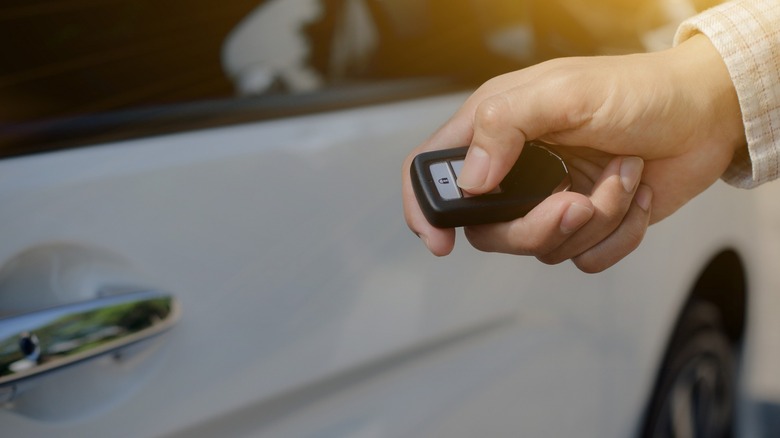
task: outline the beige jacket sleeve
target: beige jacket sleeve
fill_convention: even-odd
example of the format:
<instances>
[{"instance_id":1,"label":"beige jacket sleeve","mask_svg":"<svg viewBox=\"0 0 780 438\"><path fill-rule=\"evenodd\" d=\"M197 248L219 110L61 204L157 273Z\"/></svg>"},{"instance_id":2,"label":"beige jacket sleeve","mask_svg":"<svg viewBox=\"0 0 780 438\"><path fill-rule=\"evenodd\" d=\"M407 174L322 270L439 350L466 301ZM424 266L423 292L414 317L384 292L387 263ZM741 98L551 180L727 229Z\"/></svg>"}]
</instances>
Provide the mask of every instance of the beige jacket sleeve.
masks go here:
<instances>
[{"instance_id":1,"label":"beige jacket sleeve","mask_svg":"<svg viewBox=\"0 0 780 438\"><path fill-rule=\"evenodd\" d=\"M674 40L675 45L700 32L710 39L723 58L736 89L744 123L748 147L736 155L730 167L723 176L724 181L737 187L750 188L780 177L780 0L734 0L708 10L686 21L679 27Z\"/></svg>"}]
</instances>

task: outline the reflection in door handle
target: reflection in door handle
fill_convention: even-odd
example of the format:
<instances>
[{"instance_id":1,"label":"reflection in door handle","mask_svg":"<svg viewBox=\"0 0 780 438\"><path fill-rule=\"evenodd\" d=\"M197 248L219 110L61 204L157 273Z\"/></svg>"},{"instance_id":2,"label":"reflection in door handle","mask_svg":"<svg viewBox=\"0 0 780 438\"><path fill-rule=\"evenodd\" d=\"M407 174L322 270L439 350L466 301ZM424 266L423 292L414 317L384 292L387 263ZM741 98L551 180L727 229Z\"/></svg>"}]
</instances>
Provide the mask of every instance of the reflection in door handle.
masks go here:
<instances>
[{"instance_id":1,"label":"reflection in door handle","mask_svg":"<svg viewBox=\"0 0 780 438\"><path fill-rule=\"evenodd\" d=\"M21 381L128 346L163 332L174 324L178 317L178 303L172 295L153 291L141 291L108 296L23 314L0 317L0 395Z\"/></svg>"}]
</instances>

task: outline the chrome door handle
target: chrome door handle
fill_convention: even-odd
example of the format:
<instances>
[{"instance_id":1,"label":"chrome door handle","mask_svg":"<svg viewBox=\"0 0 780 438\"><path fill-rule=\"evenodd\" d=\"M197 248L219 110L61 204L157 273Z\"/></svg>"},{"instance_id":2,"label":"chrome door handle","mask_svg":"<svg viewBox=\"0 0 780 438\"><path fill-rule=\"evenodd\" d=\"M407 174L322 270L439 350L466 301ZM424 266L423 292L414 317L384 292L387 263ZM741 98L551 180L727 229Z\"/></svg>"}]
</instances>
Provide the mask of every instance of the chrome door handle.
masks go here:
<instances>
[{"instance_id":1,"label":"chrome door handle","mask_svg":"<svg viewBox=\"0 0 780 438\"><path fill-rule=\"evenodd\" d=\"M179 310L177 300L171 295L154 291L140 291L102 297L92 300L59 306L29 313L0 317L0 389L10 387L24 380L114 351L154 336L170 328L178 318Z\"/></svg>"}]
</instances>

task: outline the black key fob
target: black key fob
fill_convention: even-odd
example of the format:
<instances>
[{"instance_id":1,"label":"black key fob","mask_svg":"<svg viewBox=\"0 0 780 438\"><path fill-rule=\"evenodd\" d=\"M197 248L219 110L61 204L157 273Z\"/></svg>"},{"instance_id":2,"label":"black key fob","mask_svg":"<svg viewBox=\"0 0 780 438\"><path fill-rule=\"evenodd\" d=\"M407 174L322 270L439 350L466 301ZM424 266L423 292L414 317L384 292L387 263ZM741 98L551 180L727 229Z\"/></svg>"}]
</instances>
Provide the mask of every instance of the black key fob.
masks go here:
<instances>
[{"instance_id":1,"label":"black key fob","mask_svg":"<svg viewBox=\"0 0 780 438\"><path fill-rule=\"evenodd\" d=\"M522 217L552 193L568 189L570 185L570 179L567 168L563 160L549 149L539 143L529 142L525 146L518 160L497 189L490 193L477 196L469 195L458 188L457 179L461 171L468 147L433 151L419 154L414 158L411 168L411 178L417 200L427 220L436 227L445 228L503 222Z\"/></svg>"}]
</instances>

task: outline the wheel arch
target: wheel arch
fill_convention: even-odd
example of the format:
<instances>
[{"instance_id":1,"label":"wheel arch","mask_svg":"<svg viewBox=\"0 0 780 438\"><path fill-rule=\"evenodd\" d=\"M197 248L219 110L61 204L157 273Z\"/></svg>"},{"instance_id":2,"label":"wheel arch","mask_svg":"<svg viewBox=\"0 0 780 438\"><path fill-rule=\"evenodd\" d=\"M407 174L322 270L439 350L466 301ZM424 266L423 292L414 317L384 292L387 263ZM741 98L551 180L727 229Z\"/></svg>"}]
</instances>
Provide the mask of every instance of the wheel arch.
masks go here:
<instances>
[{"instance_id":1,"label":"wheel arch","mask_svg":"<svg viewBox=\"0 0 780 438\"><path fill-rule=\"evenodd\" d=\"M687 330L685 316L691 308L702 302L710 303L716 312L714 323L723 328L733 348L738 350L743 338L747 321L748 295L747 273L745 265L737 251L731 248L724 248L718 252L704 265L679 309L673 327L666 341L663 354L643 416L639 437L649 437L653 418L651 412L658 396L657 392L661 383L665 364L670 360L670 356L676 345L675 341L679 333Z\"/></svg>"},{"instance_id":2,"label":"wheel arch","mask_svg":"<svg viewBox=\"0 0 780 438\"><path fill-rule=\"evenodd\" d=\"M728 248L722 250L709 260L699 275L687 299L686 306L692 301L705 301L713 304L720 312L725 330L732 342L736 344L741 342L745 329L747 319L748 289L746 270L742 259L734 249ZM677 324L681 323L678 316Z\"/></svg>"}]
</instances>

